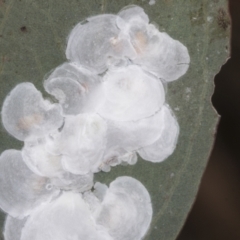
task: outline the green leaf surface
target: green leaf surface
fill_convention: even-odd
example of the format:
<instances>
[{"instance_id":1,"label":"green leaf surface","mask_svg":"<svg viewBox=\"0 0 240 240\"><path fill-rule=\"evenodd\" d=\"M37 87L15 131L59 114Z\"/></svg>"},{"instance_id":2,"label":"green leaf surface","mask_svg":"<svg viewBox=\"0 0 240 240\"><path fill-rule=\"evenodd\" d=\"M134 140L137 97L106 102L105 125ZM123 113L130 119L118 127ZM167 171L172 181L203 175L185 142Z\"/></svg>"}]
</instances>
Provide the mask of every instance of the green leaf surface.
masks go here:
<instances>
[{"instance_id":1,"label":"green leaf surface","mask_svg":"<svg viewBox=\"0 0 240 240\"><path fill-rule=\"evenodd\" d=\"M218 117L211 105L211 96L214 88L213 79L228 56L229 33L230 23L228 16L227 0L156 0L156 5L150 5L148 0L90 0L86 1L80 0L0 0L0 102L2 103L7 94L17 83L29 81L35 84L37 88L43 92L43 76L66 60L65 55L66 39L73 26L87 17L103 13L116 13L123 7L130 4L136 4L144 8L151 21L156 23L161 31L165 31L172 37L178 40L187 46L191 59L190 67L187 73L179 80L168 85L168 102L176 114L180 127L180 135L176 150L165 162L156 164L141 160L134 166L119 166L112 169L110 173L99 173L95 175L95 179L108 184L118 176L127 175L133 176L142 182L151 194L154 215L151 226L145 238L147 240L172 240L176 238L194 201L213 143L215 130ZM1 124L0 133L0 152L12 148L21 149L22 143L9 136ZM1 226L4 226L4 214L1 214Z\"/></svg>"}]
</instances>

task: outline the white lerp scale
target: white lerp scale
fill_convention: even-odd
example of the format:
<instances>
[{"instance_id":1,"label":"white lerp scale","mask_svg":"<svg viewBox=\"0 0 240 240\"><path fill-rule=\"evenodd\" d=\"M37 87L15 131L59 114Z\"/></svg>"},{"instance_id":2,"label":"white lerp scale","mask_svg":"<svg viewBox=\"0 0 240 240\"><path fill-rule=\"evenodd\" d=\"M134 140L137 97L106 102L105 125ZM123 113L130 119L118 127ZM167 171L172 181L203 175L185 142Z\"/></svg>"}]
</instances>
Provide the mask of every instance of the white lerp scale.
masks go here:
<instances>
[{"instance_id":1,"label":"white lerp scale","mask_svg":"<svg viewBox=\"0 0 240 240\"><path fill-rule=\"evenodd\" d=\"M43 88L59 102L57 104L43 99L42 94L30 83L19 83L4 100L1 114L4 127L12 136L24 142L23 150L5 150L0 157L0 190L5 193L0 196L0 208L8 214L5 224L4 233L5 240L64 240L68 239L111 240L139 240L144 238L152 219L152 206L150 196L146 188L138 180L126 176L117 178L109 187L100 183L95 183L93 192L93 174L101 170L107 172L114 166L121 164L136 164L138 154L144 159L151 162L161 162L174 152L179 134L179 126L173 112L165 99L166 83L176 80L186 73L191 61L186 47L178 41L171 38L168 34L160 32L149 20L147 15L141 7L132 5L124 8L117 14L104 14L88 18L83 22L78 23L69 34L67 41L66 55L68 62L62 64L45 77Z\"/></svg>"}]
</instances>

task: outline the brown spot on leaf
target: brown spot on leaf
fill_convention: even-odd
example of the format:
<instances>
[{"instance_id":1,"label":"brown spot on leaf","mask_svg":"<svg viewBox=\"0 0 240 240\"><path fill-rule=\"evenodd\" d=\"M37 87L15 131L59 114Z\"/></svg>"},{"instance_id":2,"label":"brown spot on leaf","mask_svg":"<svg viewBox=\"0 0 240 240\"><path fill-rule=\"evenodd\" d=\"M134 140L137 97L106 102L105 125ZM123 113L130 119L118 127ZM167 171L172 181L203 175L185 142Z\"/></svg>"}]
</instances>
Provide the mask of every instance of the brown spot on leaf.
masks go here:
<instances>
[{"instance_id":1,"label":"brown spot on leaf","mask_svg":"<svg viewBox=\"0 0 240 240\"><path fill-rule=\"evenodd\" d=\"M6 56L2 56L2 61L3 63L11 61L10 60L10 58Z\"/></svg>"},{"instance_id":2,"label":"brown spot on leaf","mask_svg":"<svg viewBox=\"0 0 240 240\"><path fill-rule=\"evenodd\" d=\"M5 4L5 0L0 0L0 7L4 5Z\"/></svg>"},{"instance_id":3,"label":"brown spot on leaf","mask_svg":"<svg viewBox=\"0 0 240 240\"><path fill-rule=\"evenodd\" d=\"M229 27L230 23L230 19L228 14L227 13L223 8L219 8L218 12L217 21L218 24L220 28L223 28L221 29L225 30Z\"/></svg>"},{"instance_id":4,"label":"brown spot on leaf","mask_svg":"<svg viewBox=\"0 0 240 240\"><path fill-rule=\"evenodd\" d=\"M26 26L23 26L20 28L21 32L26 33L27 31L27 30Z\"/></svg>"}]
</instances>

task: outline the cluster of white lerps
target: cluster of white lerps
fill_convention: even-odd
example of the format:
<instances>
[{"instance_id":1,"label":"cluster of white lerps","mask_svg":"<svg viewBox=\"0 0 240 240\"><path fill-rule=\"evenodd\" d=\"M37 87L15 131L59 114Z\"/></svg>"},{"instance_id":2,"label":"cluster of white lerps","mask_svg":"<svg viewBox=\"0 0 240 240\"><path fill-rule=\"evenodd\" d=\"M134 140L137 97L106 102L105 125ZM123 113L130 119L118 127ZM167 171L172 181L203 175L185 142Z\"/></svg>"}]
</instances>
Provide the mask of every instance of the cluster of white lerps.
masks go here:
<instances>
[{"instance_id":1,"label":"cluster of white lerps","mask_svg":"<svg viewBox=\"0 0 240 240\"><path fill-rule=\"evenodd\" d=\"M16 138L24 142L23 150L7 150L2 153L0 159L0 208L8 214L5 226L4 235L6 240L139 240L143 238L150 224L152 216L152 208L149 193L139 181L129 177L119 177L108 186L97 182L93 188L93 174L101 170L107 172L113 166L121 164L135 164L137 160L137 153L146 161L159 162L165 159L174 151L179 131L179 126L170 108L166 103L163 82L175 81L187 71L190 59L186 47L166 34L159 32L155 26L149 23L148 17L139 6L131 6L121 10L117 15L105 14L92 17L76 25L69 35L66 52L68 61L51 72L43 83L46 91L57 99L58 104L43 99L42 95L32 83L25 82L17 85L5 99L2 110L2 122L7 131Z\"/></svg>"}]
</instances>

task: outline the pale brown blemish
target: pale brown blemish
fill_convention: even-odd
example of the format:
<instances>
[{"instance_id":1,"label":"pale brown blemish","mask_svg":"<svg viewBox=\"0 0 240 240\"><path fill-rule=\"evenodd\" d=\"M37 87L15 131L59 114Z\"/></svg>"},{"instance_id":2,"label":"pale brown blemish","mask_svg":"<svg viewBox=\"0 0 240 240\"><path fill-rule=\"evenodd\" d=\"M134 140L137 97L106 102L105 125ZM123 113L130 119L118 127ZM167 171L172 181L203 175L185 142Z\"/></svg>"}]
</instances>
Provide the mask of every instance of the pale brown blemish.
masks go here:
<instances>
[{"instance_id":1,"label":"pale brown blemish","mask_svg":"<svg viewBox=\"0 0 240 240\"><path fill-rule=\"evenodd\" d=\"M119 38L115 36L116 37L114 37L110 39L110 43L115 51L119 53L123 50L123 44L121 40L119 40Z\"/></svg>"},{"instance_id":2,"label":"pale brown blemish","mask_svg":"<svg viewBox=\"0 0 240 240\"><path fill-rule=\"evenodd\" d=\"M89 91L88 85L85 83L81 83L81 86L83 89L81 89L81 91L79 91L80 96L82 93L82 90L84 90L85 93L88 93Z\"/></svg>"},{"instance_id":3,"label":"pale brown blemish","mask_svg":"<svg viewBox=\"0 0 240 240\"><path fill-rule=\"evenodd\" d=\"M140 54L144 52L146 48L147 44L147 40L146 33L145 35L142 31L138 31L138 33L137 31L134 37L134 49L136 50L137 54Z\"/></svg>"},{"instance_id":4,"label":"pale brown blemish","mask_svg":"<svg viewBox=\"0 0 240 240\"><path fill-rule=\"evenodd\" d=\"M38 178L33 177L33 179L31 181L31 189L33 189L33 190L36 194L41 193L44 188L45 190L45 187L47 183L48 179L44 177L36 177Z\"/></svg>"},{"instance_id":5,"label":"pale brown blemish","mask_svg":"<svg viewBox=\"0 0 240 240\"><path fill-rule=\"evenodd\" d=\"M43 121L43 116L39 114L32 114L34 115L30 115L19 119L18 125L19 129L26 130L28 130L34 126L34 125L39 124Z\"/></svg>"},{"instance_id":6,"label":"pale brown blemish","mask_svg":"<svg viewBox=\"0 0 240 240\"><path fill-rule=\"evenodd\" d=\"M118 38L115 36L116 37L112 37L110 40L110 44L111 42L112 46L115 46L113 47L117 46L118 42Z\"/></svg>"}]
</instances>

